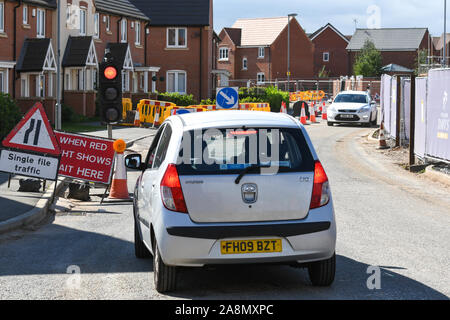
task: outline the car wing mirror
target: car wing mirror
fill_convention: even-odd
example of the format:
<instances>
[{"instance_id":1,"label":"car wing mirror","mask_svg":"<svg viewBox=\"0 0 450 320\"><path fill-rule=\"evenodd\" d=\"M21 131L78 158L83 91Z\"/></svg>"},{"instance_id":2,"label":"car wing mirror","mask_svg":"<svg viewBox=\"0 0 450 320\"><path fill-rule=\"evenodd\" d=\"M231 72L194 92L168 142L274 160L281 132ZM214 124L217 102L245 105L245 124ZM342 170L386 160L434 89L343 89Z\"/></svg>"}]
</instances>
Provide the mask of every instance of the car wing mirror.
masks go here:
<instances>
[{"instance_id":1,"label":"car wing mirror","mask_svg":"<svg viewBox=\"0 0 450 320\"><path fill-rule=\"evenodd\" d=\"M142 158L140 154L130 154L125 157L125 164L126 168L133 170L142 170L143 168Z\"/></svg>"}]
</instances>

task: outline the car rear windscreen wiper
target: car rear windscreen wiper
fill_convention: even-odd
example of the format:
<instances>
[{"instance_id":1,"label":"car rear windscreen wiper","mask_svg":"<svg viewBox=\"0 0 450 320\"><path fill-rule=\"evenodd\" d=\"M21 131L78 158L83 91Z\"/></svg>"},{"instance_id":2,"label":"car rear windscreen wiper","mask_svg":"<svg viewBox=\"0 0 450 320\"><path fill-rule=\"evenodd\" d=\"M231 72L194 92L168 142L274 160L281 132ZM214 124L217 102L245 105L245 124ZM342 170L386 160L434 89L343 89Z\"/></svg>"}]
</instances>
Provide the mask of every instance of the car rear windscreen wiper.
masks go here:
<instances>
[{"instance_id":1,"label":"car rear windscreen wiper","mask_svg":"<svg viewBox=\"0 0 450 320\"><path fill-rule=\"evenodd\" d=\"M240 173L238 177L236 178L235 183L235 184L239 184L241 180L245 175L251 171L258 169L266 168L270 168L273 166L269 165L254 164L248 167Z\"/></svg>"}]
</instances>

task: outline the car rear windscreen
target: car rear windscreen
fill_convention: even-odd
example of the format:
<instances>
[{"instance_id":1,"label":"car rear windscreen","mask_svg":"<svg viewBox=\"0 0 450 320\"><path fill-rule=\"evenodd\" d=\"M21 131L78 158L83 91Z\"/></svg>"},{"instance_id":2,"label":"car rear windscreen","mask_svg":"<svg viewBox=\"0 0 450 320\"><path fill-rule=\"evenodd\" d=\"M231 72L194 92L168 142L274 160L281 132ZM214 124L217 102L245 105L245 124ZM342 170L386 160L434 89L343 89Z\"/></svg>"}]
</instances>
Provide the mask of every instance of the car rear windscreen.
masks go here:
<instances>
[{"instance_id":1,"label":"car rear windscreen","mask_svg":"<svg viewBox=\"0 0 450 320\"><path fill-rule=\"evenodd\" d=\"M177 167L179 175L216 174L238 174L251 166L270 167L278 172L309 172L314 170L314 160L301 129L287 128L225 129L219 129L185 131L177 161Z\"/></svg>"}]
</instances>

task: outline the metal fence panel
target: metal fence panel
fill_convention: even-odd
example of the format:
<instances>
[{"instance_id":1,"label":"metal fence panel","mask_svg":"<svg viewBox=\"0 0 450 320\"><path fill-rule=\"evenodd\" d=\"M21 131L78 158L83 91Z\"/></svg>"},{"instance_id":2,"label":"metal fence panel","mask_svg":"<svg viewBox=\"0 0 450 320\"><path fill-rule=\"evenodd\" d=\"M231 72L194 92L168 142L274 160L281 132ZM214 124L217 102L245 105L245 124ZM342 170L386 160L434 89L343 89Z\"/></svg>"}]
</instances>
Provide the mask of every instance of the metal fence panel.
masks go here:
<instances>
[{"instance_id":1,"label":"metal fence panel","mask_svg":"<svg viewBox=\"0 0 450 320\"><path fill-rule=\"evenodd\" d=\"M450 85L450 69L436 69L429 72L427 106L427 131L426 154L438 158L450 161L450 142L449 138L450 124L450 105L449 101Z\"/></svg>"},{"instance_id":2,"label":"metal fence panel","mask_svg":"<svg viewBox=\"0 0 450 320\"><path fill-rule=\"evenodd\" d=\"M389 129L388 131L391 138L395 139L396 137L396 133L397 105L397 83L398 79L397 77L393 77L391 81L391 90L390 111L390 118Z\"/></svg>"},{"instance_id":3,"label":"metal fence panel","mask_svg":"<svg viewBox=\"0 0 450 320\"><path fill-rule=\"evenodd\" d=\"M406 78L403 82L403 101L402 106L403 110L402 117L402 126L403 124L402 130L403 136L402 134L402 139L405 139L409 141L410 137L410 122L411 116L410 118L411 98L411 80Z\"/></svg>"},{"instance_id":4,"label":"metal fence panel","mask_svg":"<svg viewBox=\"0 0 450 320\"><path fill-rule=\"evenodd\" d=\"M382 78L382 98L381 96L382 104L382 111L383 119L386 132L389 133L390 131L391 107L391 103L392 77L388 75L383 75Z\"/></svg>"},{"instance_id":5,"label":"metal fence panel","mask_svg":"<svg viewBox=\"0 0 450 320\"><path fill-rule=\"evenodd\" d=\"M426 122L427 100L427 78L416 78L416 82L415 111L415 134L414 153L419 157L423 159L425 157L426 141Z\"/></svg>"}]
</instances>

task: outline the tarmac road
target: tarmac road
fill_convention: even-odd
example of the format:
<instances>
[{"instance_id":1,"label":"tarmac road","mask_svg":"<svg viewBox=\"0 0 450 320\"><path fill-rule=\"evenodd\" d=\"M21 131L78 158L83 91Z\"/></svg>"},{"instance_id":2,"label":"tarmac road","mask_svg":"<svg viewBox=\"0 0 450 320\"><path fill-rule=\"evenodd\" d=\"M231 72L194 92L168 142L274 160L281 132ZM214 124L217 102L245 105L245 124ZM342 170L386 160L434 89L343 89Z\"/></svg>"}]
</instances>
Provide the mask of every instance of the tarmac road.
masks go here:
<instances>
[{"instance_id":1,"label":"tarmac road","mask_svg":"<svg viewBox=\"0 0 450 320\"><path fill-rule=\"evenodd\" d=\"M35 231L11 235L0 240L0 299L259 299L448 299L450 294L449 275L450 202L447 190L416 178L396 168L388 168L371 156L360 145L360 137L371 130L355 127L331 127L321 124L307 127L330 180L334 199L338 226L337 259L337 273L335 283L329 288L316 288L311 286L306 271L285 266L229 266L212 269L184 269L180 271L178 290L168 295L161 295L154 290L152 260L139 260L134 257L132 208L130 203L97 206L97 202L80 204L71 213L57 215L54 220ZM380 289L370 290L367 286L368 279L373 273L367 271L370 266L381 266ZM135 144L132 149L145 153L150 138ZM138 174L129 171L128 181L131 192Z\"/></svg>"}]
</instances>

